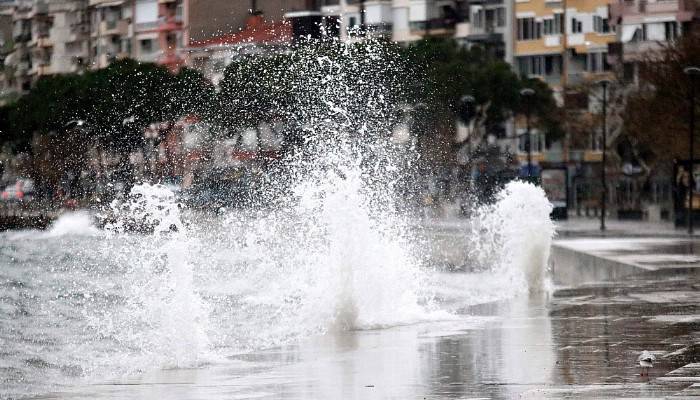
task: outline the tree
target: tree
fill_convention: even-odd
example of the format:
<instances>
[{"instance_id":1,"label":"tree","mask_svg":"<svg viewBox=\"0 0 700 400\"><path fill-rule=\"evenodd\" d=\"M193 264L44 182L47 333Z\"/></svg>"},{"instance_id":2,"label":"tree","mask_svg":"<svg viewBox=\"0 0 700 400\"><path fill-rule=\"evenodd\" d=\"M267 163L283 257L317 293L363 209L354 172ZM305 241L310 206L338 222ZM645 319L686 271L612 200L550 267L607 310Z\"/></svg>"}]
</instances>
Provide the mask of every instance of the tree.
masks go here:
<instances>
[{"instance_id":1,"label":"tree","mask_svg":"<svg viewBox=\"0 0 700 400\"><path fill-rule=\"evenodd\" d=\"M668 163L677 158L687 158L688 146L689 92L690 88L689 79L683 72L684 67L700 64L700 31L696 30L688 33L677 40L666 45L658 52L649 53L639 65L639 85L636 91L629 94L624 113L624 132L636 152L651 168L661 163Z\"/></svg>"},{"instance_id":2,"label":"tree","mask_svg":"<svg viewBox=\"0 0 700 400\"><path fill-rule=\"evenodd\" d=\"M482 137L489 133L498 133L504 122L514 114L525 112L528 105L533 118L533 125L547 132L549 140L559 139L563 134L561 127L561 114L553 97L552 91L544 82L534 79L521 79L512 69L510 65L501 60L493 58L487 51L477 46L468 49L459 45L453 40L429 38L417 42L406 49L406 57L415 69L415 74L408 78L416 82L409 97L411 103L425 103L428 109L425 115L430 117L430 126L428 134L432 139L428 146L440 148L439 153L444 156L448 154L455 128L454 122L458 116L460 100L465 94L473 96L476 104L477 112L475 127ZM527 105L521 101L520 90L526 86L535 90L536 94Z\"/></svg>"},{"instance_id":3,"label":"tree","mask_svg":"<svg viewBox=\"0 0 700 400\"><path fill-rule=\"evenodd\" d=\"M66 123L73 120L83 120L92 138L109 147L126 152L141 144L143 128L153 122L170 121L188 114L204 114L209 110L214 88L199 72L184 68L175 76L162 66L128 60L119 60L104 69L87 72L81 75L73 74L51 76L40 79L27 95L21 97L16 103L0 108L0 141L14 143L17 148L27 148L34 133L47 134L51 132L64 132Z\"/></svg>"},{"instance_id":4,"label":"tree","mask_svg":"<svg viewBox=\"0 0 700 400\"><path fill-rule=\"evenodd\" d=\"M225 70L223 79L220 85L220 90L215 99L211 119L219 125L235 129L244 129L273 119L282 111L286 110L287 101L291 98L293 80L289 78L289 66L292 61L291 55L284 53L276 53L267 55L250 54L234 59Z\"/></svg>"}]
</instances>

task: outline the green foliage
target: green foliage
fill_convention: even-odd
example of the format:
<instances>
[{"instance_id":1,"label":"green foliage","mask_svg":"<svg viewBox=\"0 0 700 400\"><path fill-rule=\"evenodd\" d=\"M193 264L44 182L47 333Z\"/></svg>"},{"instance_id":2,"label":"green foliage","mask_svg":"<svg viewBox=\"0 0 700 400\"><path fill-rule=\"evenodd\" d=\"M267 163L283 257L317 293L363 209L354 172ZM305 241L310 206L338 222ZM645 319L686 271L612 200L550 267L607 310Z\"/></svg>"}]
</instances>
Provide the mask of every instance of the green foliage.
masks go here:
<instances>
[{"instance_id":1,"label":"green foliage","mask_svg":"<svg viewBox=\"0 0 700 400\"><path fill-rule=\"evenodd\" d=\"M256 125L263 121L270 121L282 110L286 108L287 102L292 96L293 80L288 77L289 68L292 61L292 56L286 53L263 56L259 55L246 55L236 59L226 68L219 92L214 103L216 111L212 117L214 121L223 126L239 129Z\"/></svg>"},{"instance_id":2,"label":"green foliage","mask_svg":"<svg viewBox=\"0 0 700 400\"><path fill-rule=\"evenodd\" d=\"M73 120L84 120L92 137L107 146L127 150L141 144L143 127L153 122L172 120L191 113L202 113L209 109L208 104L214 91L213 86L198 72L184 68L175 76L159 65L147 63L139 63L133 60L120 60L101 70L87 72L81 75L56 75L40 79L29 93L11 105L0 108L0 141L12 143L17 149L26 149L33 133L63 132L66 124ZM124 123L125 119L134 122Z\"/></svg>"},{"instance_id":3,"label":"green foliage","mask_svg":"<svg viewBox=\"0 0 700 400\"><path fill-rule=\"evenodd\" d=\"M505 62L495 59L479 47L466 49L451 40L425 39L405 48L393 43L356 43L348 45L332 41L299 46L284 53L245 55L234 60L226 69L218 92L199 72L184 68L175 76L159 65L128 60L117 61L107 68L78 75L60 75L42 78L29 93L11 105L0 108L0 142L11 142L18 148L26 148L34 133L61 132L70 120L84 120L92 138L110 147L127 150L140 145L144 127L153 122L168 121L193 113L226 129L236 130L272 121L312 123L319 113L329 112L327 101L334 98L335 93L314 93L315 82L330 80L330 90L361 93L363 100L344 105L348 110L348 123L359 127L371 121L354 121L355 116L366 115L361 109L385 109L384 104L402 105L422 103L427 106L424 125L449 130L453 128L459 100L465 94L472 95L486 112L484 122L487 132L495 129L513 114L524 110L519 92L522 87L532 87L537 93L530 105L535 124L546 128L550 135L558 131L557 109L550 90L542 81L522 81ZM372 116L386 122L400 116L378 111ZM354 113L351 107L361 107Z\"/></svg>"},{"instance_id":4,"label":"green foliage","mask_svg":"<svg viewBox=\"0 0 700 400\"><path fill-rule=\"evenodd\" d=\"M436 123L451 123L456 117L458 104L461 97L467 95L473 96L478 106L486 109L485 125L487 132L493 130L513 114L526 111L520 93L521 88L529 87L537 91L531 103L531 112L536 118L535 124L555 135L562 135L558 122L558 111L551 91L545 83L539 80L521 79L508 64L501 60L493 58L490 54L480 47L464 48L452 40L429 38L414 43L406 49L406 57L416 69L413 79L415 83L411 95L412 103L423 102L430 108L430 112Z\"/></svg>"}]
</instances>

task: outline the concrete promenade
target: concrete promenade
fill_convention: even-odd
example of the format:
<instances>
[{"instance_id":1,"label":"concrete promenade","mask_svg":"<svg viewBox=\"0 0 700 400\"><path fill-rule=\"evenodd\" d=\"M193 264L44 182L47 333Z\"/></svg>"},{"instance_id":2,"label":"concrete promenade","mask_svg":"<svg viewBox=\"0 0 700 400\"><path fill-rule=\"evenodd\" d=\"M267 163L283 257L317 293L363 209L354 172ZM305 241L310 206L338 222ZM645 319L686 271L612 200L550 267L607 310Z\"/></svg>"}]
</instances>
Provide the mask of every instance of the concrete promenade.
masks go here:
<instances>
[{"instance_id":1,"label":"concrete promenade","mask_svg":"<svg viewBox=\"0 0 700 400\"><path fill-rule=\"evenodd\" d=\"M644 349L656 353L658 370L652 372L646 387L637 387L629 380L618 389L598 394L603 397L680 398L700 398L700 238L688 236L684 229L675 229L671 223L652 223L641 221L607 221L607 232L600 232L598 219L576 219L558 223L558 236L553 245L551 261L552 276L559 289L554 294L553 308L550 314L554 319L561 312L556 309L572 310L564 304L572 303L591 318L601 318L602 325L591 322L581 322L579 328L583 338L577 346L590 346L587 351L615 354L633 364L635 355ZM588 369L603 371L610 366L611 359L606 355L604 364L591 364ZM600 379L607 381L625 379L617 374L601 374ZM597 326L602 330L595 334L585 333Z\"/></svg>"}]
</instances>

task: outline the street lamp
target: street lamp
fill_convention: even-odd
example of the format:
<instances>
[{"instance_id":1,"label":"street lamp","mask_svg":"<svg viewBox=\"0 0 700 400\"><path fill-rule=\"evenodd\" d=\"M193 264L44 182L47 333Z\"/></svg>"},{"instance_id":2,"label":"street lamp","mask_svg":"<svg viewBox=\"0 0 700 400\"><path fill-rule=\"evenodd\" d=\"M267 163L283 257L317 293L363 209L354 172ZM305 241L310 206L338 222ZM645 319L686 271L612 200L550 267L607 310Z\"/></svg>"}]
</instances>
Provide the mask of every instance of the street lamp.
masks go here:
<instances>
[{"instance_id":1,"label":"street lamp","mask_svg":"<svg viewBox=\"0 0 700 400\"><path fill-rule=\"evenodd\" d=\"M459 99L458 112L458 117L467 130L467 138L466 136L467 145L468 157L471 157L472 148L471 143L472 138L471 135L472 133L470 127L471 122L476 115L476 101L473 95L464 95Z\"/></svg>"},{"instance_id":2,"label":"street lamp","mask_svg":"<svg viewBox=\"0 0 700 400\"><path fill-rule=\"evenodd\" d=\"M85 125L85 121L80 119L76 120L71 120L64 124L64 129L69 130L76 129L81 127Z\"/></svg>"},{"instance_id":3,"label":"street lamp","mask_svg":"<svg viewBox=\"0 0 700 400\"><path fill-rule=\"evenodd\" d=\"M688 234L693 236L693 203L694 185L693 181L694 159L694 142L695 120L695 100L696 80L698 75L700 75L700 67L694 66L688 66L682 71L689 76L691 82L690 95L690 112L689 135L689 155L688 204L687 219L688 217Z\"/></svg>"},{"instance_id":4,"label":"street lamp","mask_svg":"<svg viewBox=\"0 0 700 400\"><path fill-rule=\"evenodd\" d=\"M475 98L470 95L465 95L460 98L459 107L459 112L458 112L460 120L466 125L468 125L474 117L476 113L475 104Z\"/></svg>"},{"instance_id":5,"label":"street lamp","mask_svg":"<svg viewBox=\"0 0 700 400\"><path fill-rule=\"evenodd\" d=\"M607 194L606 171L606 158L607 136L607 94L608 88L612 81L605 79L598 81L603 90L602 107L602 114L603 118L602 123L602 155L601 178L602 185L601 202L601 215L600 230L604 232L606 228L605 223Z\"/></svg>"},{"instance_id":6,"label":"street lamp","mask_svg":"<svg viewBox=\"0 0 700 400\"><path fill-rule=\"evenodd\" d=\"M526 103L526 136L527 158L527 164L528 178L532 178L532 151L530 129L530 122L531 106L530 102L532 97L535 93L534 89L529 88L525 88L520 91L520 94Z\"/></svg>"}]
</instances>

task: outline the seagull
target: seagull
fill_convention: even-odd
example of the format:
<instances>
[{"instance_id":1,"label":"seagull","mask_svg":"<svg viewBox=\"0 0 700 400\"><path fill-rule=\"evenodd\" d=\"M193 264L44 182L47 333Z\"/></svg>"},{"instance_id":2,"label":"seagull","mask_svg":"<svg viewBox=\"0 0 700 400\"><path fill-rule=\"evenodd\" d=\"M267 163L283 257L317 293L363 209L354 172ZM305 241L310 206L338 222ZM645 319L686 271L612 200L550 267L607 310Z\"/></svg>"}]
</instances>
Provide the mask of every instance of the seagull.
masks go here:
<instances>
[{"instance_id":1,"label":"seagull","mask_svg":"<svg viewBox=\"0 0 700 400\"><path fill-rule=\"evenodd\" d=\"M638 358L639 364L642 369L641 376L648 376L648 370L653 367L653 361L655 361L655 356L647 350L643 350Z\"/></svg>"}]
</instances>

